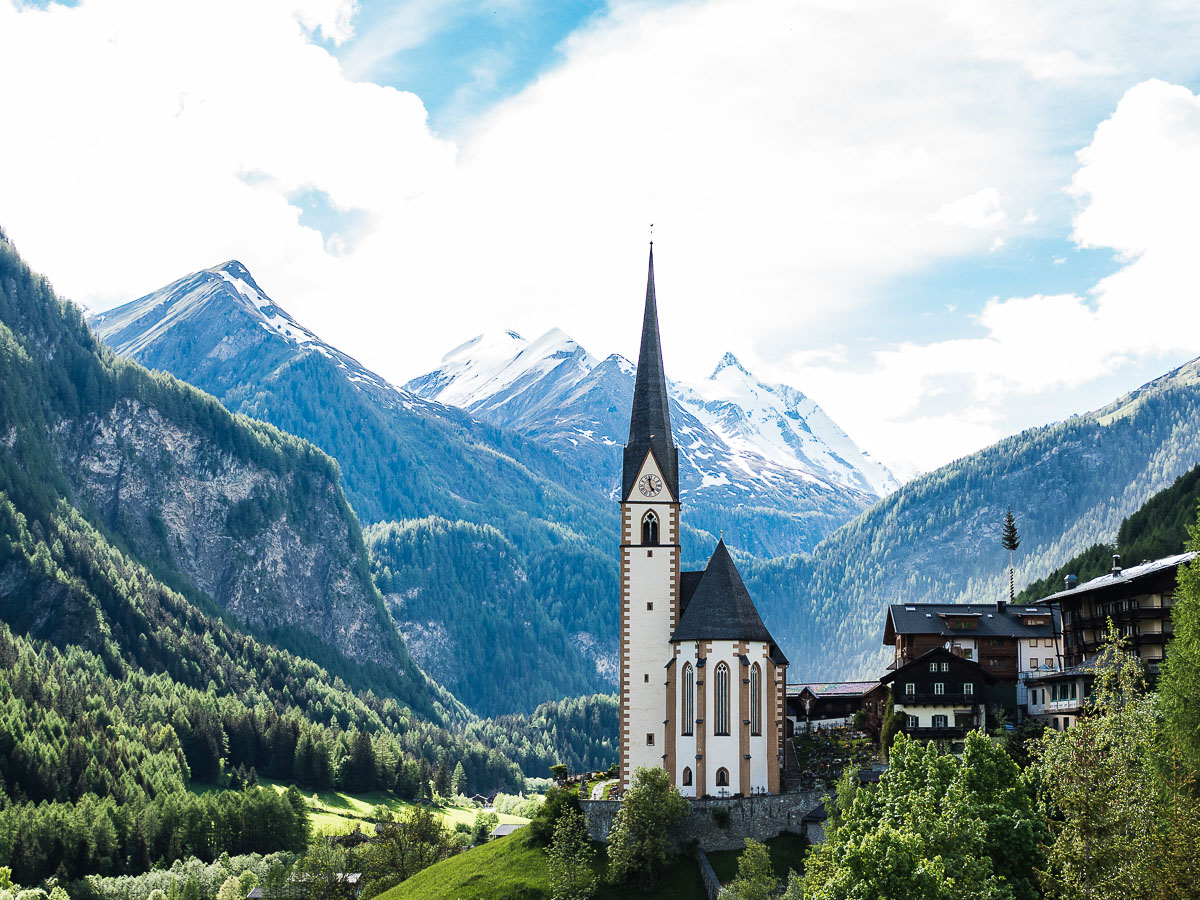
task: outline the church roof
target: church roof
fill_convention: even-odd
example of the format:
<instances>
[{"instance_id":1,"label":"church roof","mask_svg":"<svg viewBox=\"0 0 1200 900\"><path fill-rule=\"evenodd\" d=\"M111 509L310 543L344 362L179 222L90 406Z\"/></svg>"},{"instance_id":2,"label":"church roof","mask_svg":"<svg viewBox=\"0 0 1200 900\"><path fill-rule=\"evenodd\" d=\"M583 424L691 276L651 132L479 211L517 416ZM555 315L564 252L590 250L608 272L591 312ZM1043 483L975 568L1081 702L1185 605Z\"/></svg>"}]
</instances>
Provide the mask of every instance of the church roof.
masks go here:
<instances>
[{"instance_id":1,"label":"church roof","mask_svg":"<svg viewBox=\"0 0 1200 900\"><path fill-rule=\"evenodd\" d=\"M680 575L679 606L679 612L681 617L685 612L704 573L703 571L681 571Z\"/></svg>"},{"instance_id":2,"label":"church roof","mask_svg":"<svg viewBox=\"0 0 1200 900\"><path fill-rule=\"evenodd\" d=\"M722 539L718 544L683 613L671 641L708 640L739 640L762 641L774 645L773 639L763 622Z\"/></svg>"},{"instance_id":3,"label":"church roof","mask_svg":"<svg viewBox=\"0 0 1200 900\"><path fill-rule=\"evenodd\" d=\"M672 441L667 385L661 351L654 281L653 248L651 244L643 325L632 407L629 438L624 451L624 462L622 498L629 496L648 451L652 450L672 499L678 501L678 452Z\"/></svg>"}]
</instances>

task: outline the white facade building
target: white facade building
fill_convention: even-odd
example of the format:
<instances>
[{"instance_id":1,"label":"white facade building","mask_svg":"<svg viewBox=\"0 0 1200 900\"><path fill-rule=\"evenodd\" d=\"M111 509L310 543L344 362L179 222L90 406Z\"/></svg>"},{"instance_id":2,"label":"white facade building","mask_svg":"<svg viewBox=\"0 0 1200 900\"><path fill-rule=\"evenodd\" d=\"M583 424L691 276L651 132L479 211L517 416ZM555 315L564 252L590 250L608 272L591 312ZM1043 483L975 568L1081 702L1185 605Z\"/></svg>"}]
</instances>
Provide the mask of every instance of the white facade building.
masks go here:
<instances>
[{"instance_id":1,"label":"white facade building","mask_svg":"<svg viewBox=\"0 0 1200 900\"><path fill-rule=\"evenodd\" d=\"M704 572L680 572L678 454L672 439L666 381L661 356L651 251L644 318L628 442L624 451L621 500L621 683L621 784L628 789L637 766L662 766L685 796L717 796L780 791L787 664L759 616L724 543L720 541Z\"/></svg>"}]
</instances>

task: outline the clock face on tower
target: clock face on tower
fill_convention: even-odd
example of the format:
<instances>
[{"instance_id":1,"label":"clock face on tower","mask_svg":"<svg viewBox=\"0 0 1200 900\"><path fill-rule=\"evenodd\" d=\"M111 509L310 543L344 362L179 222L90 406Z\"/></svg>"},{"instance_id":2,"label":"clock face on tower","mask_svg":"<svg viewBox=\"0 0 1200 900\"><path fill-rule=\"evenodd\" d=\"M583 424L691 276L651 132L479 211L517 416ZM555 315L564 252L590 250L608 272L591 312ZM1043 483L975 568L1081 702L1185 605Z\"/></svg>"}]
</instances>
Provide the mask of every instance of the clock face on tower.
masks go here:
<instances>
[{"instance_id":1,"label":"clock face on tower","mask_svg":"<svg viewBox=\"0 0 1200 900\"><path fill-rule=\"evenodd\" d=\"M663 483L660 477L652 473L644 475L639 481L638 486L640 491L644 496L651 497L657 496L662 491Z\"/></svg>"}]
</instances>

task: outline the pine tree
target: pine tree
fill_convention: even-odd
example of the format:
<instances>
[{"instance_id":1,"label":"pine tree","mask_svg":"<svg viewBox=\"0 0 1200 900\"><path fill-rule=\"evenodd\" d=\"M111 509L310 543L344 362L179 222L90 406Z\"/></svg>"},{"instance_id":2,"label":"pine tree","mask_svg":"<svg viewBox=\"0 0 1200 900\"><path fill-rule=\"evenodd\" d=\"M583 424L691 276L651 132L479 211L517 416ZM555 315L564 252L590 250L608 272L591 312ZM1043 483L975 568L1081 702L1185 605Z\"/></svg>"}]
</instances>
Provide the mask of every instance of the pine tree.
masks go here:
<instances>
[{"instance_id":1,"label":"pine tree","mask_svg":"<svg viewBox=\"0 0 1200 900\"><path fill-rule=\"evenodd\" d=\"M1014 553L1020 547L1021 539L1011 507L1008 507L1005 517L1001 540L1003 547L1010 552L1010 602L1015 603L1015 586Z\"/></svg>"}]
</instances>

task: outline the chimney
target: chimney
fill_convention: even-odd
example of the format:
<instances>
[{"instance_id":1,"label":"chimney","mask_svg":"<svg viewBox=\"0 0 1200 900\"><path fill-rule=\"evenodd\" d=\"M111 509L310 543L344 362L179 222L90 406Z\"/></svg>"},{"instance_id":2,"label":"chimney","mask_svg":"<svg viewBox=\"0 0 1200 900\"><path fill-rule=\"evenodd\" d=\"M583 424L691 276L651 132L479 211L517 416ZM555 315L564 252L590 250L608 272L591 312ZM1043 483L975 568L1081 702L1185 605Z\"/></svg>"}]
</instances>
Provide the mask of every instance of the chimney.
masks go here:
<instances>
[{"instance_id":1,"label":"chimney","mask_svg":"<svg viewBox=\"0 0 1200 900\"><path fill-rule=\"evenodd\" d=\"M1005 614L1007 606L1007 601L999 600L996 604L996 609L999 614Z\"/></svg>"},{"instance_id":2,"label":"chimney","mask_svg":"<svg viewBox=\"0 0 1200 900\"><path fill-rule=\"evenodd\" d=\"M1078 585L1078 578L1075 574L1070 574L1065 577L1065 586L1066 590L1074 590Z\"/></svg>"},{"instance_id":3,"label":"chimney","mask_svg":"<svg viewBox=\"0 0 1200 900\"><path fill-rule=\"evenodd\" d=\"M1117 576L1121 575L1122 569L1120 563L1120 554L1114 554L1112 558L1113 559L1112 574L1113 576Z\"/></svg>"}]
</instances>

